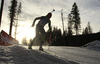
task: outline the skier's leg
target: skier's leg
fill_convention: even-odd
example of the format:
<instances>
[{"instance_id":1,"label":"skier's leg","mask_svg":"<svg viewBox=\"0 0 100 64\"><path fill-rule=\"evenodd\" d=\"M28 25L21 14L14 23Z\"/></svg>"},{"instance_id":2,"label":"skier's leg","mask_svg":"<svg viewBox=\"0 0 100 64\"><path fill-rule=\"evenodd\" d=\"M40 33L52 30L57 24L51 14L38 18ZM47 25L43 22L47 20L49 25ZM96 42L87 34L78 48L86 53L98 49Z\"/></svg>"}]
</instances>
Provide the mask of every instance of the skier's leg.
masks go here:
<instances>
[{"instance_id":1,"label":"skier's leg","mask_svg":"<svg viewBox=\"0 0 100 64\"><path fill-rule=\"evenodd\" d=\"M42 46L45 40L45 34L46 36L45 31L43 28L39 31L41 31L41 37L40 41L41 39L39 50L42 50L43 52L43 47Z\"/></svg>"},{"instance_id":2,"label":"skier's leg","mask_svg":"<svg viewBox=\"0 0 100 64\"><path fill-rule=\"evenodd\" d=\"M43 42L42 40L40 43L40 45L39 50L43 51L43 46L42 48Z\"/></svg>"},{"instance_id":3,"label":"skier's leg","mask_svg":"<svg viewBox=\"0 0 100 64\"><path fill-rule=\"evenodd\" d=\"M31 42L28 47L28 49L32 49L33 42Z\"/></svg>"},{"instance_id":4,"label":"skier's leg","mask_svg":"<svg viewBox=\"0 0 100 64\"><path fill-rule=\"evenodd\" d=\"M36 36L30 43L28 49L32 49L32 45L33 45L37 38Z\"/></svg>"},{"instance_id":5,"label":"skier's leg","mask_svg":"<svg viewBox=\"0 0 100 64\"><path fill-rule=\"evenodd\" d=\"M28 49L32 49L32 46L34 43L35 42L38 40L39 32L39 30L37 26L36 27L36 36L35 37L29 45Z\"/></svg>"}]
</instances>

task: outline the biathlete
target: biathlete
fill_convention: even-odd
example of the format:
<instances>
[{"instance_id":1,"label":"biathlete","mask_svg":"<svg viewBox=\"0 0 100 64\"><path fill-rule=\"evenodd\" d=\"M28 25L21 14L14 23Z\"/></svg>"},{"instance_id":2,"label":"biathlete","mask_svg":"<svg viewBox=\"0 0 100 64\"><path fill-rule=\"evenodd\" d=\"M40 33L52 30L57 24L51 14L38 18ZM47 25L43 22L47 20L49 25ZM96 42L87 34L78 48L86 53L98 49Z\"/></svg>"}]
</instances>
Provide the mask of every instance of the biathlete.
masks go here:
<instances>
[{"instance_id":1,"label":"biathlete","mask_svg":"<svg viewBox=\"0 0 100 64\"><path fill-rule=\"evenodd\" d=\"M32 42L30 44L28 48L28 49L32 49L32 46L34 42L41 41L39 42L40 44L39 50L41 50L43 51L42 45L43 45L45 39L46 33L44 29L44 27L47 23L50 31L51 33L51 22L50 18L52 17L52 13L48 13L46 16L36 17L33 22L32 27L34 27L36 20L40 20L39 21L36 26L36 35Z\"/></svg>"}]
</instances>

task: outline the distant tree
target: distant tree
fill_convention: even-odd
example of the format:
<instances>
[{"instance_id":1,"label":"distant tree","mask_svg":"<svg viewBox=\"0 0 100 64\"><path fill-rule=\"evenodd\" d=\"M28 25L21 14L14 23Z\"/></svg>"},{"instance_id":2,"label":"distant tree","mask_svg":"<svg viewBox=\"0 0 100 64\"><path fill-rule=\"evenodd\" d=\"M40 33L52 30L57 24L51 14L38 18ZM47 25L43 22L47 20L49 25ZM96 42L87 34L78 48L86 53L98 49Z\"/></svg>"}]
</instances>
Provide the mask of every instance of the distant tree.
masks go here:
<instances>
[{"instance_id":1,"label":"distant tree","mask_svg":"<svg viewBox=\"0 0 100 64\"><path fill-rule=\"evenodd\" d=\"M82 34L85 34L85 31L83 27L83 31Z\"/></svg>"},{"instance_id":2,"label":"distant tree","mask_svg":"<svg viewBox=\"0 0 100 64\"><path fill-rule=\"evenodd\" d=\"M22 5L20 1L16 14L17 18L16 16L16 21L14 21L15 31L15 40L16 38L17 31L18 23L18 18L21 12Z\"/></svg>"},{"instance_id":3,"label":"distant tree","mask_svg":"<svg viewBox=\"0 0 100 64\"><path fill-rule=\"evenodd\" d=\"M12 27L13 23L16 18L15 19L16 15L17 5L17 0L11 0L11 6L9 6L9 13L10 11L9 15L10 21L10 26L9 35L11 35L12 31Z\"/></svg>"},{"instance_id":4,"label":"distant tree","mask_svg":"<svg viewBox=\"0 0 100 64\"><path fill-rule=\"evenodd\" d=\"M32 37L29 41L30 42L26 44L28 45L33 41Z\"/></svg>"},{"instance_id":5,"label":"distant tree","mask_svg":"<svg viewBox=\"0 0 100 64\"><path fill-rule=\"evenodd\" d=\"M63 8L61 11L61 17L63 29L63 34L65 34L64 31L64 23L63 12Z\"/></svg>"},{"instance_id":6,"label":"distant tree","mask_svg":"<svg viewBox=\"0 0 100 64\"><path fill-rule=\"evenodd\" d=\"M81 24L80 20L80 16L77 4L75 2L72 7L71 14L72 18L72 22L74 22L74 23L73 27L74 25L73 29L74 28L76 32L76 35L80 34L79 33L79 31L81 27L80 23Z\"/></svg>"},{"instance_id":7,"label":"distant tree","mask_svg":"<svg viewBox=\"0 0 100 64\"><path fill-rule=\"evenodd\" d=\"M92 29L90 25L90 22L88 22L88 24L84 31L84 34L92 34Z\"/></svg>"},{"instance_id":8,"label":"distant tree","mask_svg":"<svg viewBox=\"0 0 100 64\"><path fill-rule=\"evenodd\" d=\"M20 1L17 12L17 16L20 15L22 6L21 2Z\"/></svg>"},{"instance_id":9,"label":"distant tree","mask_svg":"<svg viewBox=\"0 0 100 64\"><path fill-rule=\"evenodd\" d=\"M91 28L90 23L89 21L87 26L88 30L88 33L91 34L92 34L92 26Z\"/></svg>"},{"instance_id":10,"label":"distant tree","mask_svg":"<svg viewBox=\"0 0 100 64\"><path fill-rule=\"evenodd\" d=\"M61 36L62 38L61 30L56 27L54 27L52 33L52 45L60 45L64 43L61 43L61 38L62 40Z\"/></svg>"},{"instance_id":11,"label":"distant tree","mask_svg":"<svg viewBox=\"0 0 100 64\"><path fill-rule=\"evenodd\" d=\"M85 34L90 34L88 32L88 28L86 26L84 33Z\"/></svg>"},{"instance_id":12,"label":"distant tree","mask_svg":"<svg viewBox=\"0 0 100 64\"><path fill-rule=\"evenodd\" d=\"M68 34L68 32L66 28L64 31L64 35L67 36Z\"/></svg>"},{"instance_id":13,"label":"distant tree","mask_svg":"<svg viewBox=\"0 0 100 64\"><path fill-rule=\"evenodd\" d=\"M22 44L27 45L27 37L24 37L22 40Z\"/></svg>"},{"instance_id":14,"label":"distant tree","mask_svg":"<svg viewBox=\"0 0 100 64\"><path fill-rule=\"evenodd\" d=\"M73 26L72 17L70 13L68 16L68 34L66 35L71 36L72 36L72 24Z\"/></svg>"}]
</instances>

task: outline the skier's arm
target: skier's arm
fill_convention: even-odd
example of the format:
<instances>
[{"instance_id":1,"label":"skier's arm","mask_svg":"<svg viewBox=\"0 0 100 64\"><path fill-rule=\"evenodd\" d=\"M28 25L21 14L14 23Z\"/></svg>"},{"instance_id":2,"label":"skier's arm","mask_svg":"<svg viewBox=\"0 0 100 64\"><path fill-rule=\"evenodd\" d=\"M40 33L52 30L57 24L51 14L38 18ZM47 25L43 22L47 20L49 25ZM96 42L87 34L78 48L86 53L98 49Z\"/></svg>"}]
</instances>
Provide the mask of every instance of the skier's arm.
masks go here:
<instances>
[{"instance_id":1,"label":"skier's arm","mask_svg":"<svg viewBox=\"0 0 100 64\"><path fill-rule=\"evenodd\" d=\"M35 21L41 19L41 17L36 17L38 18L35 18L33 22L32 27L34 27L35 23Z\"/></svg>"},{"instance_id":2,"label":"skier's arm","mask_svg":"<svg viewBox=\"0 0 100 64\"><path fill-rule=\"evenodd\" d=\"M48 24L49 28L51 34L51 23L50 19Z\"/></svg>"}]
</instances>

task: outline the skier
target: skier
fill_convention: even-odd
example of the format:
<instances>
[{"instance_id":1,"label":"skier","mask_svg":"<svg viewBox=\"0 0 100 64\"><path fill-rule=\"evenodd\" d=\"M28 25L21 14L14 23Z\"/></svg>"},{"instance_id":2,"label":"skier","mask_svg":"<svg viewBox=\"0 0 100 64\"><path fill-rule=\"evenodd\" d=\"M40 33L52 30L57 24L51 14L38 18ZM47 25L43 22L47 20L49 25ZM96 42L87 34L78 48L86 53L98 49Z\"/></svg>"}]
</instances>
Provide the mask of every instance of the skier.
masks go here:
<instances>
[{"instance_id":1,"label":"skier","mask_svg":"<svg viewBox=\"0 0 100 64\"><path fill-rule=\"evenodd\" d=\"M45 16L43 16L35 18L33 22L32 27L34 27L36 19L37 20L41 20L37 23L36 28L36 35L32 42L30 44L28 48L28 49L32 49L32 46L34 42L40 41L42 42L39 42L40 44L39 50L42 50L43 52L43 50L42 46L45 39L46 34L45 33L44 27L48 22L48 26L51 33L51 23L50 18L52 17L52 13L49 13Z\"/></svg>"}]
</instances>

